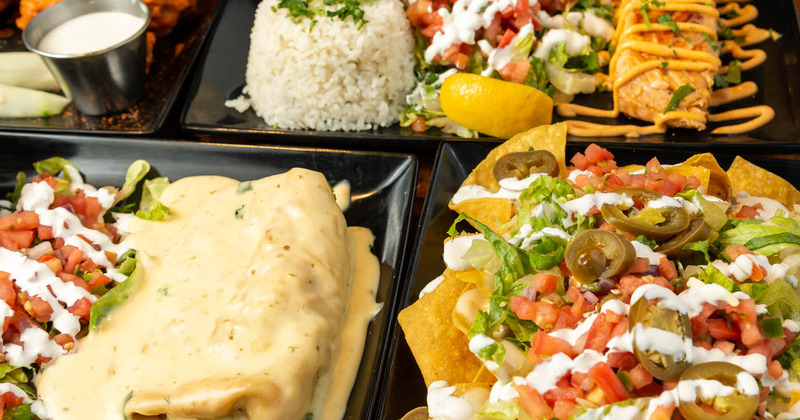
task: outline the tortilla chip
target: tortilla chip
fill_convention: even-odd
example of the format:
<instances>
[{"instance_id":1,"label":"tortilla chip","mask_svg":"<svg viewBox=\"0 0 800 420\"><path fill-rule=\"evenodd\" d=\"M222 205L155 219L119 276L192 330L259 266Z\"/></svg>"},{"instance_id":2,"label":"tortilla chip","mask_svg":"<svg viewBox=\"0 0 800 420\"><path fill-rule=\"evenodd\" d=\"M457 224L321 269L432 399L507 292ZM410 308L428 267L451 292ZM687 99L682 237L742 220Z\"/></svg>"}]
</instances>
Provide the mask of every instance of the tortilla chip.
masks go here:
<instances>
[{"instance_id":1,"label":"tortilla chip","mask_svg":"<svg viewBox=\"0 0 800 420\"><path fill-rule=\"evenodd\" d=\"M483 364L469 349L469 338L453 325L452 318L456 303L467 284L444 272L444 279L434 291L425 295L413 304L401 311L397 319L404 331L406 340L417 362L427 386L435 380L444 380L452 384L473 382Z\"/></svg>"},{"instance_id":2,"label":"tortilla chip","mask_svg":"<svg viewBox=\"0 0 800 420\"><path fill-rule=\"evenodd\" d=\"M497 380L494 374L490 371L483 365L472 382L478 384L488 384L490 388Z\"/></svg>"},{"instance_id":3,"label":"tortilla chip","mask_svg":"<svg viewBox=\"0 0 800 420\"><path fill-rule=\"evenodd\" d=\"M792 210L795 203L800 203L800 192L785 179L751 163L739 156L737 156L728 170L727 174L732 184L733 193L743 191L753 196L772 198Z\"/></svg>"},{"instance_id":4,"label":"tortilla chip","mask_svg":"<svg viewBox=\"0 0 800 420\"><path fill-rule=\"evenodd\" d=\"M467 270L455 271L447 268L443 276L452 276L463 282L474 284L484 295L489 296L494 290L494 276L486 271L476 269L472 268Z\"/></svg>"},{"instance_id":5,"label":"tortilla chip","mask_svg":"<svg viewBox=\"0 0 800 420\"><path fill-rule=\"evenodd\" d=\"M718 163L711 153L703 153L691 157L677 167L688 165L704 167L710 171L705 193L729 201L732 196L732 192L731 183L726 172ZM673 168L666 168L669 174Z\"/></svg>"},{"instance_id":6,"label":"tortilla chip","mask_svg":"<svg viewBox=\"0 0 800 420\"><path fill-rule=\"evenodd\" d=\"M486 225L495 232L502 234L505 225L512 219L516 212L514 201L506 198L494 198L490 197L463 201L457 204L450 204L450 208L457 213L464 213L478 221Z\"/></svg>"},{"instance_id":7,"label":"tortilla chip","mask_svg":"<svg viewBox=\"0 0 800 420\"><path fill-rule=\"evenodd\" d=\"M470 174L462 185L480 185L494 192L499 190L499 185L493 174L494 165L504 155L515 152L524 152L533 149L550 151L556 158L559 168L559 177L564 177L566 173L565 153L567 126L564 122L559 124L540 126L516 135L491 151L487 156Z\"/></svg>"}]
</instances>

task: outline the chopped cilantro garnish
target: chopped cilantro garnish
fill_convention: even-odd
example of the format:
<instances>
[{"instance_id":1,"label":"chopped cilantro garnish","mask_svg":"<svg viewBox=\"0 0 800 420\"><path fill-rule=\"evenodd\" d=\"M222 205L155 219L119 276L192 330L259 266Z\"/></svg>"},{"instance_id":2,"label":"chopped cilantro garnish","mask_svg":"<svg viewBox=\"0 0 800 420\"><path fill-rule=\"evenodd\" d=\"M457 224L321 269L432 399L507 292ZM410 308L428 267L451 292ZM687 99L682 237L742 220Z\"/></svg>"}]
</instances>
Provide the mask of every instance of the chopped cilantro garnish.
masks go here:
<instances>
[{"instance_id":1,"label":"chopped cilantro garnish","mask_svg":"<svg viewBox=\"0 0 800 420\"><path fill-rule=\"evenodd\" d=\"M688 83L683 85L676 89L665 110L664 109L664 114L673 111L677 110L678 106L683 99L689 94L696 90Z\"/></svg>"},{"instance_id":2,"label":"chopped cilantro garnish","mask_svg":"<svg viewBox=\"0 0 800 420\"><path fill-rule=\"evenodd\" d=\"M703 36L709 44L714 51L718 51L720 47L718 43L713 40L706 32L702 33Z\"/></svg>"},{"instance_id":3,"label":"chopped cilantro garnish","mask_svg":"<svg viewBox=\"0 0 800 420\"><path fill-rule=\"evenodd\" d=\"M714 86L723 88L741 83L741 70L742 72L740 61L735 60L728 64L728 71L723 74L719 74L715 75L714 80Z\"/></svg>"},{"instance_id":4,"label":"chopped cilantro garnish","mask_svg":"<svg viewBox=\"0 0 800 420\"><path fill-rule=\"evenodd\" d=\"M277 9L283 9L287 10L287 16L297 23L306 18L311 19L310 30L316 25L318 16L326 16L330 18L345 21L349 18L357 25L360 30L367 21L364 18L365 12L361 6L366 2L371 3L372 0L323 0L323 6L319 7L315 7L311 5L311 0L279 0L277 7L273 7L273 11L277 11Z\"/></svg>"},{"instance_id":5,"label":"chopped cilantro garnish","mask_svg":"<svg viewBox=\"0 0 800 420\"><path fill-rule=\"evenodd\" d=\"M669 66L669 62L665 61L664 60L661 64L661 66L664 70L665 69Z\"/></svg>"},{"instance_id":6,"label":"chopped cilantro garnish","mask_svg":"<svg viewBox=\"0 0 800 420\"><path fill-rule=\"evenodd\" d=\"M671 27L676 36L680 36L680 30L677 23L673 20L671 15L667 14L663 14L665 15L662 15L657 18L657 22L660 24L667 25Z\"/></svg>"}]
</instances>

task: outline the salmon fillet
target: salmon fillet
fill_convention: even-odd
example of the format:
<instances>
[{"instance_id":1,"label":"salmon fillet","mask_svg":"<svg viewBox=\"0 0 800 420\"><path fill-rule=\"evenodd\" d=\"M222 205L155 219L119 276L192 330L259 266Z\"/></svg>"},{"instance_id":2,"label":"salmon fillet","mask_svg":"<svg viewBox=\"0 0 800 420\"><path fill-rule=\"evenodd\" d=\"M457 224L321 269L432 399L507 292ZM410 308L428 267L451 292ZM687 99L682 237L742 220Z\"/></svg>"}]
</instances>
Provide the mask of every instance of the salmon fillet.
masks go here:
<instances>
[{"instance_id":1,"label":"salmon fillet","mask_svg":"<svg viewBox=\"0 0 800 420\"><path fill-rule=\"evenodd\" d=\"M616 65L612 69L611 79L615 83L638 66L656 60L657 67L643 72L619 86L617 102L620 111L631 117L652 122L664 113L675 91L681 86L689 84L695 89L680 102L677 110L696 114L696 119L686 118L667 120L666 125L683 128L705 129L706 114L710 101L714 77L719 67L719 47L709 43L704 33L696 30L680 29L677 35L672 28L657 30L659 16L668 15L675 22L693 23L709 29L712 34L716 34L718 13L701 13L694 11L660 11L663 6L677 3L686 4L686 1L667 0L648 2L650 29L642 32L626 30L637 24L643 24L642 2L638 0L623 0L618 10L617 23L618 33ZM692 70L670 69L670 65L677 67L679 62L692 62L699 63L703 61L683 56L679 49L708 53L710 70L698 71ZM656 54L625 47L641 41L669 47ZM708 5L712 3L705 1L697 4ZM716 35L709 35L709 39L715 39Z\"/></svg>"}]
</instances>

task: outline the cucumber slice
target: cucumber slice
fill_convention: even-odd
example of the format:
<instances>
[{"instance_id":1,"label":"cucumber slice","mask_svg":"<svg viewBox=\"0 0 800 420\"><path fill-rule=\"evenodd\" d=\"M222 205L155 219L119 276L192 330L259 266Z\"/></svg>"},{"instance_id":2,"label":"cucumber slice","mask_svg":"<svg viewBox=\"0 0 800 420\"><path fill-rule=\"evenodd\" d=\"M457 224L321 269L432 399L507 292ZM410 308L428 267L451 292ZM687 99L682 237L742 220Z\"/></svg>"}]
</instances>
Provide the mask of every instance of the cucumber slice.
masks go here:
<instances>
[{"instance_id":1,"label":"cucumber slice","mask_svg":"<svg viewBox=\"0 0 800 420\"><path fill-rule=\"evenodd\" d=\"M41 117L60 114L70 102L68 98L48 92L13 86L4 85L0 85L0 118Z\"/></svg>"},{"instance_id":2,"label":"cucumber slice","mask_svg":"<svg viewBox=\"0 0 800 420\"><path fill-rule=\"evenodd\" d=\"M60 89L58 84L41 57L34 53L30 52L5 52L0 54L0 84L50 91L59 91Z\"/></svg>"}]
</instances>

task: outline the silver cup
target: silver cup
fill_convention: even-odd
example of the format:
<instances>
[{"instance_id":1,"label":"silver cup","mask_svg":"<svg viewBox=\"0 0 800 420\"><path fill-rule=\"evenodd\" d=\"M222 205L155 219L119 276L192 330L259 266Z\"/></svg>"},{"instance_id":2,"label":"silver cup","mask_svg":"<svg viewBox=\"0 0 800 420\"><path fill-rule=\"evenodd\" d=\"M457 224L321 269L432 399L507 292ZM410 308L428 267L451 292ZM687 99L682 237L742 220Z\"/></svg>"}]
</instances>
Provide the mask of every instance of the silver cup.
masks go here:
<instances>
[{"instance_id":1,"label":"silver cup","mask_svg":"<svg viewBox=\"0 0 800 420\"><path fill-rule=\"evenodd\" d=\"M68 97L72 98L77 109L86 114L93 115L102 115L121 111L136 103L142 97L144 89L146 58L146 33L150 20L150 10L141 0L65 0L42 11L31 20L23 32L22 39L27 48L41 56ZM105 49L81 54L56 54L38 49L45 34L61 24L76 17L95 12L120 12L143 18L145 22L142 28L128 38Z\"/></svg>"}]
</instances>

